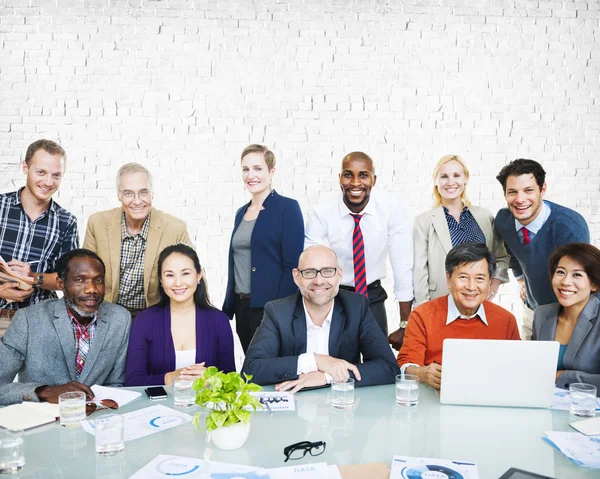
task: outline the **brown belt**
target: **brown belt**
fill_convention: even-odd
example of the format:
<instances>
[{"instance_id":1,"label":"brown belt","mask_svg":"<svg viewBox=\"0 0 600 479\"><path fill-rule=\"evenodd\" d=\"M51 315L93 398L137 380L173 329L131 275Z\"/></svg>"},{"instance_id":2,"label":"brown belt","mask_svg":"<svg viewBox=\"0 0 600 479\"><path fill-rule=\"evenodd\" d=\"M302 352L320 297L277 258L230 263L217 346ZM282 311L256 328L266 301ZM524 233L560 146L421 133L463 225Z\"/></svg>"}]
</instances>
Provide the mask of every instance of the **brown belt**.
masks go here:
<instances>
[{"instance_id":1,"label":"brown belt","mask_svg":"<svg viewBox=\"0 0 600 479\"><path fill-rule=\"evenodd\" d=\"M12 320L17 311L17 310L0 309L0 319L5 319Z\"/></svg>"},{"instance_id":2,"label":"brown belt","mask_svg":"<svg viewBox=\"0 0 600 479\"><path fill-rule=\"evenodd\" d=\"M248 294L238 293L240 294L237 294L240 300L245 300L250 299L250 295Z\"/></svg>"}]
</instances>

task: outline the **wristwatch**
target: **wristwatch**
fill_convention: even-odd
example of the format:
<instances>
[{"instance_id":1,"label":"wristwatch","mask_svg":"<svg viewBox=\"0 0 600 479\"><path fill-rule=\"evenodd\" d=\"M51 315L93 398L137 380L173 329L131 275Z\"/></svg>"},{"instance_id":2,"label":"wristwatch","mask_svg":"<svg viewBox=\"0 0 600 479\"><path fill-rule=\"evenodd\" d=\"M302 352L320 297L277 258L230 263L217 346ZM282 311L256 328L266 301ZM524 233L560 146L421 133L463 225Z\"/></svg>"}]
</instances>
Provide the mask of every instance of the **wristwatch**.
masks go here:
<instances>
[{"instance_id":1,"label":"wristwatch","mask_svg":"<svg viewBox=\"0 0 600 479\"><path fill-rule=\"evenodd\" d=\"M409 321L400 321L399 326L402 329L406 329L408 322Z\"/></svg>"},{"instance_id":2,"label":"wristwatch","mask_svg":"<svg viewBox=\"0 0 600 479\"><path fill-rule=\"evenodd\" d=\"M44 281L44 274L40 273L39 274L35 274L35 277L36 281L34 285L37 286L41 285Z\"/></svg>"}]
</instances>

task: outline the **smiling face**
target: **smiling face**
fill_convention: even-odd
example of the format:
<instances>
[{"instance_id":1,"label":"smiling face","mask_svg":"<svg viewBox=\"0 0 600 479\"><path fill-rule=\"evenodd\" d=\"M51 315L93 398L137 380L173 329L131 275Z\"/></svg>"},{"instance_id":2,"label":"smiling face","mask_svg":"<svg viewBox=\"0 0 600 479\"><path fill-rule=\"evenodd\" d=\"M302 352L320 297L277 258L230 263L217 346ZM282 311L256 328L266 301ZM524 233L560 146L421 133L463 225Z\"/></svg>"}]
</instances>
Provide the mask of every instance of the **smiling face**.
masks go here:
<instances>
[{"instance_id":1,"label":"smiling face","mask_svg":"<svg viewBox=\"0 0 600 479\"><path fill-rule=\"evenodd\" d=\"M313 246L304 251L299 258L299 266L293 270L294 280L305 300L309 303L315 306L329 308L339 290L339 285L342 278L342 271L338 266L335 254L329 248L322 246ZM320 270L326 268L337 268L336 274L330 278L323 278L319 272L314 279L306 279L301 275L300 270L304 270L311 269Z\"/></svg>"},{"instance_id":2,"label":"smiling face","mask_svg":"<svg viewBox=\"0 0 600 479\"><path fill-rule=\"evenodd\" d=\"M28 164L23 162L22 170L27 175L25 188L39 203L46 203L50 201L51 197L58 189L61 183L63 177L65 166L64 158L60 155L54 155L49 153L43 149L39 149L30 160Z\"/></svg>"},{"instance_id":3,"label":"smiling face","mask_svg":"<svg viewBox=\"0 0 600 479\"><path fill-rule=\"evenodd\" d=\"M442 204L449 202L461 197L464 191L466 180L464 169L458 161L454 160L448 162L441 166L435 179L435 185L442 199Z\"/></svg>"},{"instance_id":4,"label":"smiling face","mask_svg":"<svg viewBox=\"0 0 600 479\"><path fill-rule=\"evenodd\" d=\"M459 264L450 275L446 272L448 287L456 305L461 314L468 316L475 314L481 303L487 298L490 288L490 277L488 269L488 264L486 259L482 259L476 262L466 263Z\"/></svg>"},{"instance_id":5,"label":"smiling face","mask_svg":"<svg viewBox=\"0 0 600 479\"><path fill-rule=\"evenodd\" d=\"M253 152L245 155L242 159L242 176L245 186L249 193L253 194L259 194L270 190L273 177L275 173L275 168L269 169L266 163L262 152Z\"/></svg>"},{"instance_id":6,"label":"smiling face","mask_svg":"<svg viewBox=\"0 0 600 479\"><path fill-rule=\"evenodd\" d=\"M181 304L190 303L194 303L194 294L203 275L196 271L194 263L188 256L178 253L172 253L163 261L160 281L164 291L171 301Z\"/></svg>"},{"instance_id":7,"label":"smiling face","mask_svg":"<svg viewBox=\"0 0 600 479\"><path fill-rule=\"evenodd\" d=\"M100 262L96 259L87 257L74 257L69 262L67 274L65 280L57 278L57 283L59 287L64 293L64 298L67 305L75 317L83 320L92 318L102 302L105 294L105 273L104 268Z\"/></svg>"},{"instance_id":8,"label":"smiling face","mask_svg":"<svg viewBox=\"0 0 600 479\"><path fill-rule=\"evenodd\" d=\"M552 277L552 286L559 303L565 308L575 306L584 307L589 299L590 295L598 290L598 285L592 284L583 266L568 256L563 256L559 261L555 271Z\"/></svg>"},{"instance_id":9,"label":"smiling face","mask_svg":"<svg viewBox=\"0 0 600 479\"><path fill-rule=\"evenodd\" d=\"M526 226L535 220L542 210L543 199L546 189L546 184L544 183L541 190L533 174L524 174L519 176L508 176L506 182L505 198L509 209L515 218L522 224Z\"/></svg>"},{"instance_id":10,"label":"smiling face","mask_svg":"<svg viewBox=\"0 0 600 479\"><path fill-rule=\"evenodd\" d=\"M371 160L362 156L355 156L349 155L342 161L342 171L339 176L340 186L343 193L343 200L349 210L354 213L358 213L362 211L368 203L372 187L376 184L376 175L374 175L374 168Z\"/></svg>"},{"instance_id":11,"label":"smiling face","mask_svg":"<svg viewBox=\"0 0 600 479\"><path fill-rule=\"evenodd\" d=\"M122 204L126 217L131 221L137 221L144 220L149 215L151 211L153 195L149 179L145 173L139 172L127 173L122 175L119 182L119 186L118 197Z\"/></svg>"}]
</instances>

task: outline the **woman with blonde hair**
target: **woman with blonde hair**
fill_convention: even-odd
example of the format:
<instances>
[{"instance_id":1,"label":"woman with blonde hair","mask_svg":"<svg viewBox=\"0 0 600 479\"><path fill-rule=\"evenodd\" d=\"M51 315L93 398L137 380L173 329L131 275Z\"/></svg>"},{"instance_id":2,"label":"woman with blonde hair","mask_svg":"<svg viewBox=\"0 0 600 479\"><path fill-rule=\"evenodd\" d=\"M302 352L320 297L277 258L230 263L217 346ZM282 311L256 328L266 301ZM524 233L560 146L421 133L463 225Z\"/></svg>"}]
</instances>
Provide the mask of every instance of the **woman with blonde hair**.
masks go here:
<instances>
[{"instance_id":1,"label":"woman with blonde hair","mask_svg":"<svg viewBox=\"0 0 600 479\"><path fill-rule=\"evenodd\" d=\"M438 162L433 172L433 191L434 203L432 209L416 217L413 228L414 248L414 259L413 276L416 305L449 293L444 266L447 253L454 247L464 242L473 241L484 243L496 258L497 268L492 278L489 300L493 299L502 283L508 282L508 263L509 259L501 239L494 229L494 217L489 210L472 205L466 194L466 188L470 175L463 158L457 155L444 155Z\"/></svg>"}]
</instances>

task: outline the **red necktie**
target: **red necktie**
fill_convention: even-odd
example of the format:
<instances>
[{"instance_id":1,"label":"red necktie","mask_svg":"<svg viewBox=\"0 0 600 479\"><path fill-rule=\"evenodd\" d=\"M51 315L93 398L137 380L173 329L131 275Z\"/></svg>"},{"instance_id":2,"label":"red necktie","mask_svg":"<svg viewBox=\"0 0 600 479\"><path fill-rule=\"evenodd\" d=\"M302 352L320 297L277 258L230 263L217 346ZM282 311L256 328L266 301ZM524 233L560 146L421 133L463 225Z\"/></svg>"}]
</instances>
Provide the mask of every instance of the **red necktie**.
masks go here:
<instances>
[{"instance_id":1,"label":"red necktie","mask_svg":"<svg viewBox=\"0 0 600 479\"><path fill-rule=\"evenodd\" d=\"M368 297L366 275L366 270L364 246L363 235L360 226L360 221L363 215L350 215L354 218L355 226L353 232L353 251L354 273L354 278L355 292L359 294L363 294Z\"/></svg>"},{"instance_id":2,"label":"red necktie","mask_svg":"<svg viewBox=\"0 0 600 479\"><path fill-rule=\"evenodd\" d=\"M522 227L521 232L522 230L523 238L523 246L527 246L530 242L531 240L530 238L529 231L526 227Z\"/></svg>"}]
</instances>

